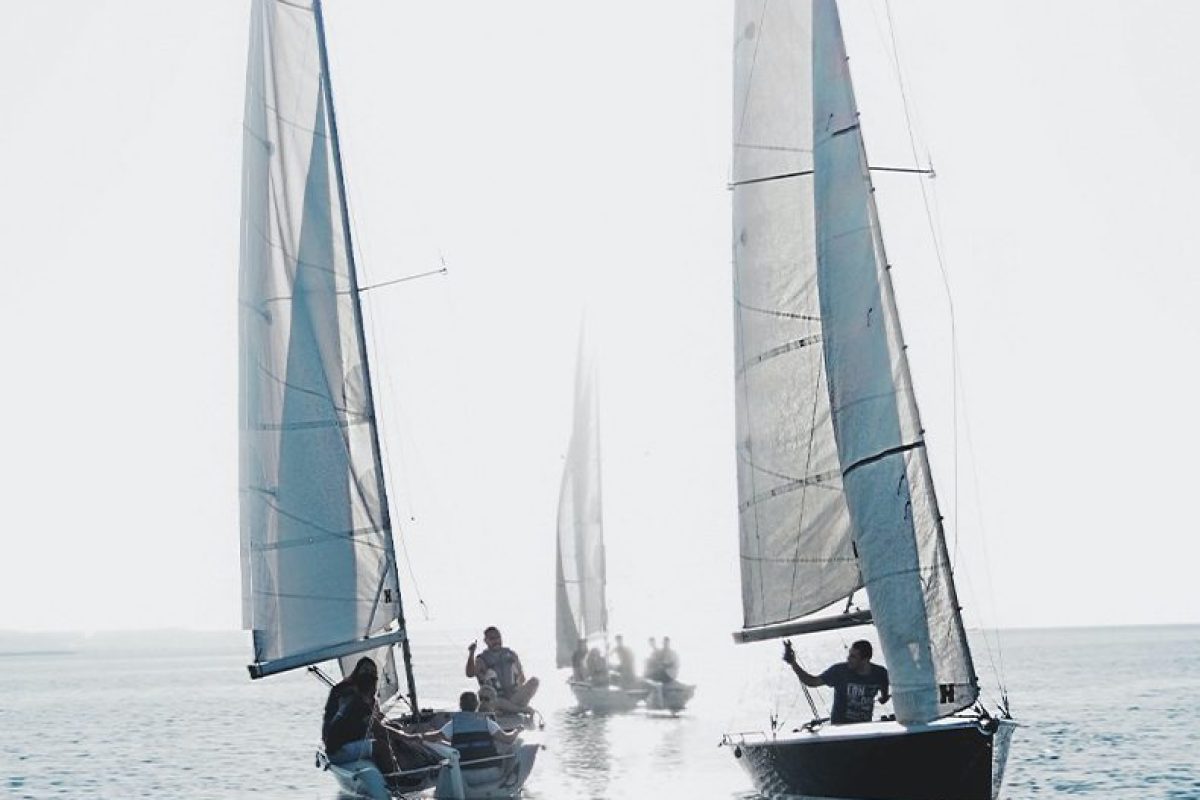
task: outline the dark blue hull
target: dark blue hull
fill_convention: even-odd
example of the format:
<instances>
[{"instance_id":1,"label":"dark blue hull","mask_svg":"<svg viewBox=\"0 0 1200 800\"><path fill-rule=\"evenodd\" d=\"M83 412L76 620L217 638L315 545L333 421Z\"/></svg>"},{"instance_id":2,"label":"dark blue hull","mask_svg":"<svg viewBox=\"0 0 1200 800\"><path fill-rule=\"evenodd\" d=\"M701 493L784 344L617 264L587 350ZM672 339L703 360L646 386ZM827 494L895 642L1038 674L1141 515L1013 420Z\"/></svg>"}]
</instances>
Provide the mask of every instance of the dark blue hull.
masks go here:
<instances>
[{"instance_id":1,"label":"dark blue hull","mask_svg":"<svg viewBox=\"0 0 1200 800\"><path fill-rule=\"evenodd\" d=\"M894 723L871 723L792 734L781 738L741 737L729 741L760 792L771 797L784 795L845 800L997 800L1013 724L1005 721L991 732L975 721L954 719L921 726L902 727Z\"/></svg>"}]
</instances>

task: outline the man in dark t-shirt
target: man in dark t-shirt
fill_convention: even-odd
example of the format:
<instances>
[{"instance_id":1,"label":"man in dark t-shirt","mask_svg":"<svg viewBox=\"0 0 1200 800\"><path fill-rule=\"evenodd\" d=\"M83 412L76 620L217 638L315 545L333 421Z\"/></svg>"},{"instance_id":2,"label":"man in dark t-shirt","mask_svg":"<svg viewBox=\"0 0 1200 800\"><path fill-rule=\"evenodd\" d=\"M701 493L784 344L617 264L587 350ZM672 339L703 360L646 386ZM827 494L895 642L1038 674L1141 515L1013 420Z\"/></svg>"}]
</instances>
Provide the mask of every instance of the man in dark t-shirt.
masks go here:
<instances>
[{"instance_id":1,"label":"man in dark t-shirt","mask_svg":"<svg viewBox=\"0 0 1200 800\"><path fill-rule=\"evenodd\" d=\"M834 701L830 720L833 725L871 721L876 694L880 703L886 703L890 698L888 673L885 667L870 663L873 652L871 644L864 639L852 643L845 663L832 665L818 676L808 673L797 663L790 641L785 641L783 657L803 684L810 687L829 686L834 689Z\"/></svg>"}]
</instances>

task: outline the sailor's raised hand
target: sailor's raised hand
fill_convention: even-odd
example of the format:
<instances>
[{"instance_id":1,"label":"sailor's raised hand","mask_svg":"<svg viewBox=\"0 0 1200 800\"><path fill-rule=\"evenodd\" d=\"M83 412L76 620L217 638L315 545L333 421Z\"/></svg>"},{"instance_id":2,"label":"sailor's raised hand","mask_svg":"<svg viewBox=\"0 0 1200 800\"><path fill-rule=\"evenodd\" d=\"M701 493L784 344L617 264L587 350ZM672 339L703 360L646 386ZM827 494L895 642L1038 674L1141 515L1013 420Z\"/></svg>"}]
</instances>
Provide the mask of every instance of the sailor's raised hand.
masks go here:
<instances>
[{"instance_id":1,"label":"sailor's raised hand","mask_svg":"<svg viewBox=\"0 0 1200 800\"><path fill-rule=\"evenodd\" d=\"M477 640L473 640L468 646L468 651L473 653L477 648Z\"/></svg>"}]
</instances>

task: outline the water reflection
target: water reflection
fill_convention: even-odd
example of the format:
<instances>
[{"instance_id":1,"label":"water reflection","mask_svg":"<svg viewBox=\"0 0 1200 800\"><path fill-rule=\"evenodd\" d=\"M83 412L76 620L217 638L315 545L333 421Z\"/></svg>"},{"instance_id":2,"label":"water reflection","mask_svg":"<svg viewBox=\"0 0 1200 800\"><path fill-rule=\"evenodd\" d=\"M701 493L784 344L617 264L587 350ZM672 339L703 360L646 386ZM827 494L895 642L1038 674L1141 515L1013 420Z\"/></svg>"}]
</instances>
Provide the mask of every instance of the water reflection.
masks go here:
<instances>
[{"instance_id":1,"label":"water reflection","mask_svg":"<svg viewBox=\"0 0 1200 800\"><path fill-rule=\"evenodd\" d=\"M611 719L607 716L595 716L576 709L557 711L552 715L551 730L556 733L550 745L557 755L560 767L560 775L566 784L557 794L598 799L607 797L613 765L613 755L609 740Z\"/></svg>"}]
</instances>

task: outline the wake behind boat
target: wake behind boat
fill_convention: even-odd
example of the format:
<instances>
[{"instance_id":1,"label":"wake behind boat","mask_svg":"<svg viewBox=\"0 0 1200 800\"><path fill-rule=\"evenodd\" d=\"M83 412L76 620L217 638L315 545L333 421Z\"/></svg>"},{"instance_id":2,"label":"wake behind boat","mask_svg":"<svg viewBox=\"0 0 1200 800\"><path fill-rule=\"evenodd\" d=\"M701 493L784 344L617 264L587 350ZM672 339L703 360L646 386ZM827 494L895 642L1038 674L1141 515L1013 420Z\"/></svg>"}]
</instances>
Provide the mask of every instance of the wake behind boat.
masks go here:
<instances>
[{"instance_id":1,"label":"wake behind boat","mask_svg":"<svg viewBox=\"0 0 1200 800\"><path fill-rule=\"evenodd\" d=\"M440 716L419 707L398 576L342 169L320 0L253 0L244 126L240 287L240 497L244 627L253 631L253 679L337 659L343 676L370 679L331 691L326 726L347 718L362 729L317 757L347 792L380 800L436 788L437 796L451 798L507 798L516 795L532 769L538 746L517 741L472 759L455 734L452 747L432 744L433 758L419 744L410 746L411 764L382 745L394 725L398 745L439 723ZM463 710L452 714L458 729L487 723L480 714ZM398 713L380 723L373 709L395 699ZM400 646L407 692L401 695L394 645ZM380 770L385 755L396 762Z\"/></svg>"},{"instance_id":2,"label":"wake behind boat","mask_svg":"<svg viewBox=\"0 0 1200 800\"><path fill-rule=\"evenodd\" d=\"M738 0L736 14L733 189L737 459L744 628L734 638L743 643L873 623L891 676L894 720L833 725L819 718L794 732L728 733L724 739L761 792L834 798L995 800L1002 779L1013 722L976 707L979 688L962 622L891 283L835 0ZM853 595L865 587L869 608L857 608Z\"/></svg>"}]
</instances>

